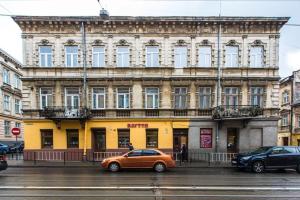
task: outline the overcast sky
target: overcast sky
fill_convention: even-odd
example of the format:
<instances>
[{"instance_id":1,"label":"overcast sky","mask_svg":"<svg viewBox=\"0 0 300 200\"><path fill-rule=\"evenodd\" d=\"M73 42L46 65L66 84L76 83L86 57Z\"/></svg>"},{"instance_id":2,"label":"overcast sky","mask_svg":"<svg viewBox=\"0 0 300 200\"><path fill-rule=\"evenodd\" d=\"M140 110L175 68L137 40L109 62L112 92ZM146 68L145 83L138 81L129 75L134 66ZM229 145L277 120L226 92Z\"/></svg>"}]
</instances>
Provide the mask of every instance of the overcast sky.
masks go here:
<instances>
[{"instance_id":1,"label":"overcast sky","mask_svg":"<svg viewBox=\"0 0 300 200\"><path fill-rule=\"evenodd\" d=\"M219 15L220 7L220 2L213 0L100 0L101 4L109 11L110 15L133 16L214 16ZM27 15L86 16L94 16L99 14L100 6L96 0L0 0L0 14ZM291 17L289 24L300 24L300 0L222 0L221 5L221 15L226 16L286 16ZM286 26L281 30L280 47L280 73L281 77L285 77L291 74L292 71L300 69L300 26ZM0 47L17 59L22 62L22 51L21 32L19 28L10 17L0 16Z\"/></svg>"}]
</instances>

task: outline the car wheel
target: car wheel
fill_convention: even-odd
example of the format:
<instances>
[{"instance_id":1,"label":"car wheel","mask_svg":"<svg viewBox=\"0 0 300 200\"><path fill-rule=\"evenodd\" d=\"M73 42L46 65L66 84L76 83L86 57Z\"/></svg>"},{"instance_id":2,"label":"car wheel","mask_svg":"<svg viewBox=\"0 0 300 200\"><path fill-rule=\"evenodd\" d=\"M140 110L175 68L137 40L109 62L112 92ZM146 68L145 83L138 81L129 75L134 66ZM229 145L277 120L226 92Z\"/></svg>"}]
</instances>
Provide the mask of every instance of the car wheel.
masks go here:
<instances>
[{"instance_id":1,"label":"car wheel","mask_svg":"<svg viewBox=\"0 0 300 200\"><path fill-rule=\"evenodd\" d=\"M166 168L165 164L158 162L160 163L156 163L154 167L154 169L155 171L161 173L159 172L163 172L167 169Z\"/></svg>"},{"instance_id":2,"label":"car wheel","mask_svg":"<svg viewBox=\"0 0 300 200\"><path fill-rule=\"evenodd\" d=\"M253 163L252 167L252 171L258 173L262 173L264 170L264 166L263 162L259 161L257 161Z\"/></svg>"},{"instance_id":3,"label":"car wheel","mask_svg":"<svg viewBox=\"0 0 300 200\"><path fill-rule=\"evenodd\" d=\"M296 170L299 174L300 172L300 162L297 166Z\"/></svg>"},{"instance_id":4,"label":"car wheel","mask_svg":"<svg viewBox=\"0 0 300 200\"><path fill-rule=\"evenodd\" d=\"M118 163L114 162L112 163L110 163L108 168L110 168L108 169L112 172L116 172L120 170L120 165Z\"/></svg>"}]
</instances>

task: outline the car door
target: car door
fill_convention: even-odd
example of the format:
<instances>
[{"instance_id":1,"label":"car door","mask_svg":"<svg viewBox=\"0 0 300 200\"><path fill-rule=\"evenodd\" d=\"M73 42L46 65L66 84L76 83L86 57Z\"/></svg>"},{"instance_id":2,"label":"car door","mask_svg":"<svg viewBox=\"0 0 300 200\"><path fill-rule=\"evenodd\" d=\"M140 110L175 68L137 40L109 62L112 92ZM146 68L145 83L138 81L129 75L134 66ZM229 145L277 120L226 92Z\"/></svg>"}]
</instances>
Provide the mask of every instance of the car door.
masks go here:
<instances>
[{"instance_id":1,"label":"car door","mask_svg":"<svg viewBox=\"0 0 300 200\"><path fill-rule=\"evenodd\" d=\"M264 167L269 168L278 168L285 167L286 165L286 154L283 147L274 147L270 152L267 157L267 159L265 163L267 165Z\"/></svg>"},{"instance_id":2,"label":"car door","mask_svg":"<svg viewBox=\"0 0 300 200\"><path fill-rule=\"evenodd\" d=\"M285 161L287 167L293 167L297 166L297 163L298 165L300 155L299 154L296 147L284 147L284 149L286 156L285 155L286 159L286 163Z\"/></svg>"},{"instance_id":3,"label":"car door","mask_svg":"<svg viewBox=\"0 0 300 200\"><path fill-rule=\"evenodd\" d=\"M143 156L142 163L143 167L148 168L149 168L153 167L155 162L159 159L160 153L157 152L157 151L149 149L150 150L143 150L142 154L143 154L142 158Z\"/></svg>"},{"instance_id":4,"label":"car door","mask_svg":"<svg viewBox=\"0 0 300 200\"><path fill-rule=\"evenodd\" d=\"M137 168L142 167L141 158L142 160L142 150L134 150L130 152L122 159L122 167L127 168Z\"/></svg>"}]
</instances>

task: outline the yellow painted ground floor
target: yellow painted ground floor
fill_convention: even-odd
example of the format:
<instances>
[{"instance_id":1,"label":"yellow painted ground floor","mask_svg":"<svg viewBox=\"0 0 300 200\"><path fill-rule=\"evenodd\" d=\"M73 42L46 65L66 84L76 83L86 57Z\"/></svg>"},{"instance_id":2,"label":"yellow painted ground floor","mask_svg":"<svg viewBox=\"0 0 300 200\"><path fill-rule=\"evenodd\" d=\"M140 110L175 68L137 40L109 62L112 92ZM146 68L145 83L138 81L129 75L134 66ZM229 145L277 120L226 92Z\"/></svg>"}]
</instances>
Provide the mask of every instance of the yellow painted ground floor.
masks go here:
<instances>
[{"instance_id":1,"label":"yellow painted ground floor","mask_svg":"<svg viewBox=\"0 0 300 200\"><path fill-rule=\"evenodd\" d=\"M292 134L292 145L296 146L300 146L300 134Z\"/></svg>"},{"instance_id":2,"label":"yellow painted ground floor","mask_svg":"<svg viewBox=\"0 0 300 200\"><path fill-rule=\"evenodd\" d=\"M178 137L178 145L189 142L187 140L189 121L185 119L144 119L137 120L127 119L117 120L90 120L82 124L77 121L62 121L58 124L55 123L49 120L24 120L24 137L25 149L26 151L37 150L74 150L79 149L85 152L92 150L95 151L127 151L129 141L135 149L144 148L156 148L164 150L172 150L174 146L173 139L173 132L176 131L185 137Z\"/></svg>"},{"instance_id":3,"label":"yellow painted ground floor","mask_svg":"<svg viewBox=\"0 0 300 200\"><path fill-rule=\"evenodd\" d=\"M279 132L278 134L278 138L277 145L280 146L286 146L290 145L291 141L290 139L291 139L290 133L288 132Z\"/></svg>"}]
</instances>

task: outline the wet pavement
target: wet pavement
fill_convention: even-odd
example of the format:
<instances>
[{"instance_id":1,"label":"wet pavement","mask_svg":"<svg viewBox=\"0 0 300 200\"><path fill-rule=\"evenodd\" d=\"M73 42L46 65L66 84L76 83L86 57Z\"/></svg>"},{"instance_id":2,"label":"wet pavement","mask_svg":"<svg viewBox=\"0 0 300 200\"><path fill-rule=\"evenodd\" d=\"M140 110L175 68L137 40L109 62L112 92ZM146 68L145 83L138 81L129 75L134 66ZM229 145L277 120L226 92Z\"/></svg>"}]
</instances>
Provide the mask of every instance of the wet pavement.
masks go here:
<instances>
[{"instance_id":1,"label":"wet pavement","mask_svg":"<svg viewBox=\"0 0 300 200\"><path fill-rule=\"evenodd\" d=\"M128 170L115 173L111 173L100 168L70 168L62 167L50 168L46 167L38 168L31 168L10 168L0 172L0 200L14 200L27 199L34 200L41 199L45 200L52 199L62 200L67 199L77 200L86 199L147 199L156 200L161 199L165 200L182 199L229 200L233 199L242 200L275 200L273 199L287 200L300 199L300 175L293 170L267 172L260 174L254 174L250 172L241 172L231 168L176 168L160 174L154 172L150 170Z\"/></svg>"}]
</instances>

